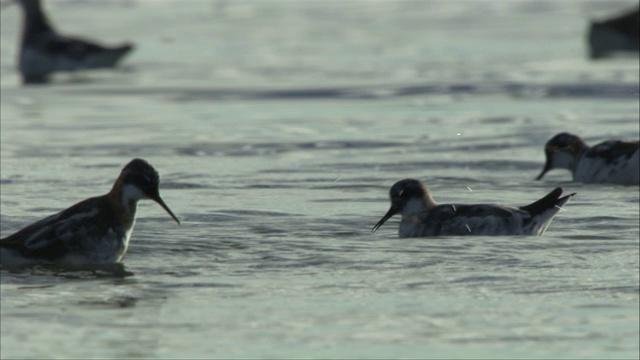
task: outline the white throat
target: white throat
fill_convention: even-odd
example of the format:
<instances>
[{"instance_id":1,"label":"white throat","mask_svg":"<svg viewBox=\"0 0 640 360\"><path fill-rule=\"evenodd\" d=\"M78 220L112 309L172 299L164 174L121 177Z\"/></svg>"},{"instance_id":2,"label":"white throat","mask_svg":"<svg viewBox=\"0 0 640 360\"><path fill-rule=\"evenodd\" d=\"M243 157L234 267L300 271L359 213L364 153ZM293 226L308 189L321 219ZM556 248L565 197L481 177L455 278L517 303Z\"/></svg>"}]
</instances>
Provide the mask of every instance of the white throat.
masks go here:
<instances>
[{"instance_id":1,"label":"white throat","mask_svg":"<svg viewBox=\"0 0 640 360\"><path fill-rule=\"evenodd\" d=\"M147 199L148 197L144 192L137 187L131 184L123 185L121 199L122 205L126 208L131 206L135 207L138 201L142 199Z\"/></svg>"},{"instance_id":2,"label":"white throat","mask_svg":"<svg viewBox=\"0 0 640 360\"><path fill-rule=\"evenodd\" d=\"M575 167L576 157L572 154L568 152L564 151L558 151L560 152L555 152L551 154L552 159L551 164L551 168L556 169L566 169L573 170Z\"/></svg>"},{"instance_id":3,"label":"white throat","mask_svg":"<svg viewBox=\"0 0 640 360\"><path fill-rule=\"evenodd\" d=\"M423 199L419 198L410 198L407 202L402 210L402 218L407 219L415 215L423 212L427 210L426 206Z\"/></svg>"}]
</instances>

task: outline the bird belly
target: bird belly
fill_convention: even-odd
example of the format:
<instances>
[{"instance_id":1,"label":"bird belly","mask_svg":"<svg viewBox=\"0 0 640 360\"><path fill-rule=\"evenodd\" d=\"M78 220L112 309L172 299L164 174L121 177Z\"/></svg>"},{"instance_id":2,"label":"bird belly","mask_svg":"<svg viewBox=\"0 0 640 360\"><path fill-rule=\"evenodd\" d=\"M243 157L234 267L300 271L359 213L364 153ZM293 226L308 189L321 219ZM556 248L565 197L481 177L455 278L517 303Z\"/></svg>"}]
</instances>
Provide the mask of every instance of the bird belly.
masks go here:
<instances>
[{"instance_id":1,"label":"bird belly","mask_svg":"<svg viewBox=\"0 0 640 360\"><path fill-rule=\"evenodd\" d=\"M585 183L605 183L627 185L636 185L640 184L640 152L636 151L630 158L621 157L615 160L610 163L606 163L603 159L597 159L583 158L578 164L574 173L574 181Z\"/></svg>"},{"instance_id":2,"label":"bird belly","mask_svg":"<svg viewBox=\"0 0 640 360\"><path fill-rule=\"evenodd\" d=\"M41 261L31 258L23 256L20 252L13 249L5 248L0 246L0 266L8 268L13 268L33 265L41 263Z\"/></svg>"}]
</instances>

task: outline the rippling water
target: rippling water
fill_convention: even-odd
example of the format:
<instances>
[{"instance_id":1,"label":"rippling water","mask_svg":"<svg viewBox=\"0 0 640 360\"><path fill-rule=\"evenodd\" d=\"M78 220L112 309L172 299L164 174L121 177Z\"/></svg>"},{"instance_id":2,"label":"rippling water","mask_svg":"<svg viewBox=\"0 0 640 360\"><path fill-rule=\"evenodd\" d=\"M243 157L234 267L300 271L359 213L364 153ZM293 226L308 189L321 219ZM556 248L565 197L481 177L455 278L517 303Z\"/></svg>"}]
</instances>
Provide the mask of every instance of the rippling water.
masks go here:
<instances>
[{"instance_id":1,"label":"rippling water","mask_svg":"<svg viewBox=\"0 0 640 360\"><path fill-rule=\"evenodd\" d=\"M586 60L583 42L586 20L633 6L634 2L383 2L244 2L58 1L47 4L54 22L64 32L85 34L111 43L132 39L139 46L120 71L59 76L51 86L21 87L14 68L19 16L17 7L3 6L1 14L1 236L85 198L107 192L122 166L133 157L144 157L160 171L162 196L183 223L179 227L155 204L142 202L130 249L122 268L93 273L41 268L20 272L1 271L1 357L362 357L544 357L637 358L639 354L639 188L572 184L568 172L554 170L541 183L533 180L543 166L543 145L554 133L570 130L592 144L611 137L639 138L638 59L618 59L596 63ZM387 190L395 181L408 177L425 180L437 201L526 205L559 185L578 194L556 218L543 237L463 237L398 240L394 218L373 234L369 231L388 208Z\"/></svg>"}]
</instances>

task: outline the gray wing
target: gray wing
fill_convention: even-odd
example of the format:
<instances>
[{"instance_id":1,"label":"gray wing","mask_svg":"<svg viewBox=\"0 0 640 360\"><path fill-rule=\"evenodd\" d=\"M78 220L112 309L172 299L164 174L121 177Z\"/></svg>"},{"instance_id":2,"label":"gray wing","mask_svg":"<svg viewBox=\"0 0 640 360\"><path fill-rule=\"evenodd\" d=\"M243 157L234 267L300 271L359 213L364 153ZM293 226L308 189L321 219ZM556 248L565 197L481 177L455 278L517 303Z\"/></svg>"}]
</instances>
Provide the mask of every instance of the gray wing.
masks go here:
<instances>
[{"instance_id":1,"label":"gray wing","mask_svg":"<svg viewBox=\"0 0 640 360\"><path fill-rule=\"evenodd\" d=\"M640 143L637 141L632 141L610 140L594 146L587 151L584 156L587 158L599 158L604 160L608 164L622 157L629 158L640 148Z\"/></svg>"},{"instance_id":2,"label":"gray wing","mask_svg":"<svg viewBox=\"0 0 640 360\"><path fill-rule=\"evenodd\" d=\"M432 228L435 236L440 235L513 235L521 233L523 222L530 217L529 213L516 208L489 204L466 205L448 204L438 206L427 213L424 221Z\"/></svg>"},{"instance_id":3,"label":"gray wing","mask_svg":"<svg viewBox=\"0 0 640 360\"><path fill-rule=\"evenodd\" d=\"M0 246L18 251L22 256L50 261L62 257L71 251L82 253L87 245L91 245L87 240L100 238L100 234L110 234L115 238L114 225L105 222L105 216L100 216L97 208L91 211L86 211L87 207L84 203L95 199L87 199L59 213L49 216L30 225L7 237L0 240Z\"/></svg>"},{"instance_id":4,"label":"gray wing","mask_svg":"<svg viewBox=\"0 0 640 360\"><path fill-rule=\"evenodd\" d=\"M34 223L5 238L0 240L0 246L18 251L23 256L31 258L40 258L50 260L63 256L67 251L66 242L64 238L60 238L56 233L56 226L62 213L57 213Z\"/></svg>"}]
</instances>

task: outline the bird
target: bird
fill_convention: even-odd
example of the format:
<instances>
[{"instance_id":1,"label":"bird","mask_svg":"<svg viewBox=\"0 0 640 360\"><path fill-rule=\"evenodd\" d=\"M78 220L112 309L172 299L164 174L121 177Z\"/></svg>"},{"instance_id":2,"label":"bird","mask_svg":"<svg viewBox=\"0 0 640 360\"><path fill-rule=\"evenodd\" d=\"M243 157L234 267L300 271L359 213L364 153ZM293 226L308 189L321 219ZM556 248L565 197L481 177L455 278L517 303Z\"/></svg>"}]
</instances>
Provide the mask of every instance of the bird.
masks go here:
<instances>
[{"instance_id":1,"label":"bird","mask_svg":"<svg viewBox=\"0 0 640 360\"><path fill-rule=\"evenodd\" d=\"M589 27L587 37L589 48L589 55L594 60L602 59L619 54L631 54L637 56L640 52L640 7L635 9L602 21L592 21Z\"/></svg>"},{"instance_id":2,"label":"bird","mask_svg":"<svg viewBox=\"0 0 640 360\"><path fill-rule=\"evenodd\" d=\"M23 11L23 25L21 42L18 59L18 68L21 75L23 84L38 84L47 83L52 73L62 71L74 71L90 69L109 68L115 67L121 59L133 49L133 44L127 42L117 46L109 47L95 43L83 38L61 35L54 28L42 8L40 0L17 0Z\"/></svg>"},{"instance_id":3,"label":"bird","mask_svg":"<svg viewBox=\"0 0 640 360\"><path fill-rule=\"evenodd\" d=\"M555 189L543 198L528 205L520 207L514 207L490 204L436 204L427 186L417 179L405 179L396 182L390 189L391 208L372 229L373 233L384 224L392 216L399 213L402 218L398 233L400 238L463 235L542 235L558 212L576 193L561 197L563 189L559 187Z\"/></svg>"},{"instance_id":4,"label":"bird","mask_svg":"<svg viewBox=\"0 0 640 360\"><path fill-rule=\"evenodd\" d=\"M101 265L119 263L127 252L131 235L135 222L137 204L139 200L148 199L155 201L180 225L180 222L159 195L159 174L146 160L135 158L125 165L109 192L104 195L85 199L66 209L36 222L0 240L0 265L7 267L17 267L44 264L67 266Z\"/></svg>"},{"instance_id":5,"label":"bird","mask_svg":"<svg viewBox=\"0 0 640 360\"><path fill-rule=\"evenodd\" d=\"M546 161L543 170L535 180L540 180L550 170L559 168L571 170L573 181L588 184L603 184L640 185L640 158L639 141L607 140L590 148L579 136L565 132L556 135L547 142L545 146Z\"/></svg>"}]
</instances>

